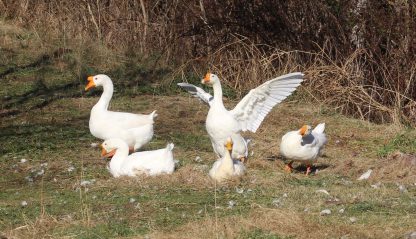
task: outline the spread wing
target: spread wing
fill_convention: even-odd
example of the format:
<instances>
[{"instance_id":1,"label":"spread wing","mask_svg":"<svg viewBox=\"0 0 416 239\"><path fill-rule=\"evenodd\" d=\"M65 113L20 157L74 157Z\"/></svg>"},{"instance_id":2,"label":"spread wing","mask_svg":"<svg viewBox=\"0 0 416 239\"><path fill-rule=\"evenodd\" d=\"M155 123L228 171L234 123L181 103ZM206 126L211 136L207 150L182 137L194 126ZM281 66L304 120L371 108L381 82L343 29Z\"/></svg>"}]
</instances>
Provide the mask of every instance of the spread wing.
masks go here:
<instances>
[{"instance_id":1,"label":"spread wing","mask_svg":"<svg viewBox=\"0 0 416 239\"><path fill-rule=\"evenodd\" d=\"M187 91L195 97L196 97L203 101L209 105L211 106L213 100L213 96L210 94L206 92L201 88L191 84L187 83L178 83L177 85L181 87Z\"/></svg>"},{"instance_id":2,"label":"spread wing","mask_svg":"<svg viewBox=\"0 0 416 239\"><path fill-rule=\"evenodd\" d=\"M245 131L257 132L256 131L266 116L274 106L282 101L292 93L300 84L303 80L304 73L297 72L296 73L292 73L281 76L268 81L256 88L251 90L236 106L231 112L236 120L240 123L241 129Z\"/></svg>"}]
</instances>

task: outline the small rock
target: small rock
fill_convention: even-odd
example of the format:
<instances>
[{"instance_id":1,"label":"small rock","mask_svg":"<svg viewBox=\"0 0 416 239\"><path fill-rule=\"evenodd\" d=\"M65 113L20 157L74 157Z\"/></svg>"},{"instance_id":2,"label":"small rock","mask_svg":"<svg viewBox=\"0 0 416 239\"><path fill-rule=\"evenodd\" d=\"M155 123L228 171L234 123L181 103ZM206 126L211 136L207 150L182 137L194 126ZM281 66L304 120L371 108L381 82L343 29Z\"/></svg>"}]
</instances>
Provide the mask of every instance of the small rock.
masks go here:
<instances>
[{"instance_id":1,"label":"small rock","mask_svg":"<svg viewBox=\"0 0 416 239\"><path fill-rule=\"evenodd\" d=\"M343 214L345 211L344 207L343 209L342 207L338 212L341 214Z\"/></svg>"},{"instance_id":2,"label":"small rock","mask_svg":"<svg viewBox=\"0 0 416 239\"><path fill-rule=\"evenodd\" d=\"M338 144L342 141L339 140L336 140L335 143Z\"/></svg>"},{"instance_id":3,"label":"small rock","mask_svg":"<svg viewBox=\"0 0 416 239\"><path fill-rule=\"evenodd\" d=\"M305 212L309 212L309 208L305 208L304 211Z\"/></svg>"},{"instance_id":4,"label":"small rock","mask_svg":"<svg viewBox=\"0 0 416 239\"><path fill-rule=\"evenodd\" d=\"M416 239L416 231L413 231L413 232L406 234L404 238L407 239Z\"/></svg>"},{"instance_id":5,"label":"small rock","mask_svg":"<svg viewBox=\"0 0 416 239\"><path fill-rule=\"evenodd\" d=\"M381 188L379 187L382 185L381 182L379 182L370 186L375 189Z\"/></svg>"},{"instance_id":6,"label":"small rock","mask_svg":"<svg viewBox=\"0 0 416 239\"><path fill-rule=\"evenodd\" d=\"M90 144L91 148L95 148L98 147L99 144L97 143L92 143Z\"/></svg>"},{"instance_id":7,"label":"small rock","mask_svg":"<svg viewBox=\"0 0 416 239\"><path fill-rule=\"evenodd\" d=\"M45 171L43 170L45 169L41 169L41 170L37 172L38 177L39 176L43 175Z\"/></svg>"},{"instance_id":8,"label":"small rock","mask_svg":"<svg viewBox=\"0 0 416 239\"><path fill-rule=\"evenodd\" d=\"M20 163L26 163L28 161L24 158L23 157L20 161Z\"/></svg>"},{"instance_id":9,"label":"small rock","mask_svg":"<svg viewBox=\"0 0 416 239\"><path fill-rule=\"evenodd\" d=\"M80 186L84 186L85 187L92 184L95 180L83 180L80 182Z\"/></svg>"},{"instance_id":10,"label":"small rock","mask_svg":"<svg viewBox=\"0 0 416 239\"><path fill-rule=\"evenodd\" d=\"M236 204L236 202L232 200L231 199L228 203L228 208L233 208Z\"/></svg>"},{"instance_id":11,"label":"small rock","mask_svg":"<svg viewBox=\"0 0 416 239\"><path fill-rule=\"evenodd\" d=\"M25 179L29 182L33 182L33 178L29 176L26 176Z\"/></svg>"},{"instance_id":12,"label":"small rock","mask_svg":"<svg viewBox=\"0 0 416 239\"><path fill-rule=\"evenodd\" d=\"M26 207L28 205L27 201L22 201L21 204L22 207Z\"/></svg>"},{"instance_id":13,"label":"small rock","mask_svg":"<svg viewBox=\"0 0 416 239\"><path fill-rule=\"evenodd\" d=\"M132 203L136 202L136 199L135 198L131 198L130 197L129 202Z\"/></svg>"},{"instance_id":14,"label":"small rock","mask_svg":"<svg viewBox=\"0 0 416 239\"><path fill-rule=\"evenodd\" d=\"M367 171L358 178L357 180L361 181L362 180L367 180L370 176L372 172L372 169L370 169Z\"/></svg>"},{"instance_id":15,"label":"small rock","mask_svg":"<svg viewBox=\"0 0 416 239\"><path fill-rule=\"evenodd\" d=\"M322 216L330 215L331 214L331 210L327 209L325 209L321 211L320 214Z\"/></svg>"},{"instance_id":16,"label":"small rock","mask_svg":"<svg viewBox=\"0 0 416 239\"><path fill-rule=\"evenodd\" d=\"M348 186L348 185L352 185L354 183L352 181L344 179L343 177L341 180L343 185Z\"/></svg>"},{"instance_id":17,"label":"small rock","mask_svg":"<svg viewBox=\"0 0 416 239\"><path fill-rule=\"evenodd\" d=\"M355 217L350 217L349 219L351 223L355 223L357 220L357 218Z\"/></svg>"},{"instance_id":18,"label":"small rock","mask_svg":"<svg viewBox=\"0 0 416 239\"><path fill-rule=\"evenodd\" d=\"M199 163L203 161L202 160L200 156L196 156L194 160L194 161Z\"/></svg>"},{"instance_id":19,"label":"small rock","mask_svg":"<svg viewBox=\"0 0 416 239\"><path fill-rule=\"evenodd\" d=\"M317 190L316 191L316 192L321 193L323 193L327 195L330 195L327 190L321 189Z\"/></svg>"},{"instance_id":20,"label":"small rock","mask_svg":"<svg viewBox=\"0 0 416 239\"><path fill-rule=\"evenodd\" d=\"M278 207L282 205L281 200L277 198L276 198L272 200L272 204L276 207Z\"/></svg>"},{"instance_id":21,"label":"small rock","mask_svg":"<svg viewBox=\"0 0 416 239\"><path fill-rule=\"evenodd\" d=\"M75 170L75 167L74 166L70 166L67 170L67 172L71 172Z\"/></svg>"},{"instance_id":22,"label":"small rock","mask_svg":"<svg viewBox=\"0 0 416 239\"><path fill-rule=\"evenodd\" d=\"M408 192L407 188L403 185L397 185L399 186L399 190L401 193L405 193Z\"/></svg>"}]
</instances>

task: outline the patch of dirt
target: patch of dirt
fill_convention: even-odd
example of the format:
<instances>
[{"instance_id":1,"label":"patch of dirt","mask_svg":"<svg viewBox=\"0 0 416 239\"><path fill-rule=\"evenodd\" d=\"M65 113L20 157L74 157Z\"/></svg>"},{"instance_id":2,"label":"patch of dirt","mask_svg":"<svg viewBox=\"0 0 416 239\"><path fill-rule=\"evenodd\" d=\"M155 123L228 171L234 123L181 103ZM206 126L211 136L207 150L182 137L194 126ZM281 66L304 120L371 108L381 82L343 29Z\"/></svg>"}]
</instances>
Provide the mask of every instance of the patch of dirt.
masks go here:
<instances>
[{"instance_id":1,"label":"patch of dirt","mask_svg":"<svg viewBox=\"0 0 416 239\"><path fill-rule=\"evenodd\" d=\"M412 183L416 182L416 154L408 154L397 151L385 158L379 160L373 171L374 176L379 179L385 181L390 181L399 182L397 181L408 183Z\"/></svg>"}]
</instances>

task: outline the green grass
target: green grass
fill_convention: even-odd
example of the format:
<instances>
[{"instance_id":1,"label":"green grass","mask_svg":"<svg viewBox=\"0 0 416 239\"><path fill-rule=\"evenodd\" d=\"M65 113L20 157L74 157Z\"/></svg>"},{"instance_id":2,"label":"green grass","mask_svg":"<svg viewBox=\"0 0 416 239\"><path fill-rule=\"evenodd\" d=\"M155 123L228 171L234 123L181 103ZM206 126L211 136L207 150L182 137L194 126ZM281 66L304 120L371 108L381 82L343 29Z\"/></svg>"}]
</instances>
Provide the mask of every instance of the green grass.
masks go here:
<instances>
[{"instance_id":1,"label":"green grass","mask_svg":"<svg viewBox=\"0 0 416 239\"><path fill-rule=\"evenodd\" d=\"M247 164L247 174L240 179L216 186L206 174L216 158L205 130L204 121L208 107L189 96L175 85L183 79L169 79L173 69L154 65L158 57L144 58L134 54L128 57L115 57L121 61L111 64L98 64L112 58L104 54L94 56L92 48L73 52L33 67L21 67L37 60L47 50L40 48L36 51L36 44L24 44L34 36L25 33L16 39L15 49L0 56L6 66L0 66L0 74L13 66L17 70L3 77L0 98L3 110L20 109L20 113L2 116L0 124L0 231L14 238L96 238L139 237L148 235L152 238L214 238L218 236L229 238L338 238L348 233L353 237L400 237L404 232L414 229L416 214L415 188L410 175L387 182L379 176L372 176L369 181L359 182L355 179L368 168L380 168L379 159L397 150L408 153L415 153L414 129L384 131L387 125L375 125L341 116L333 110L306 104L283 104L272 111L257 133L252 136L255 144L249 147L254 151ZM151 178L112 178L106 168L107 162L100 159L99 148L92 148L90 143L100 143L88 130L89 112L101 93L100 88L84 94L83 88L86 75L106 72L114 79L116 91L111 103L111 110L149 113L156 108L160 116L156 120L154 139L145 150L164 147L168 141L175 143L174 155L180 162L174 174ZM278 144L282 133L305 122L326 122L329 142L325 151L326 157L319 159L319 173L306 177L301 166L291 176L283 172L283 162L266 160L268 155L278 155ZM230 105L238 102L237 95L231 88L223 87ZM185 78L188 82L200 85L200 76L190 74ZM324 217L319 214L324 209L330 209L332 214ZM400 192L396 183L405 185L408 192ZM384 184L376 190L370 185L379 182ZM47 104L37 108L45 99L53 99ZM93 182L85 187L79 184L86 180ZM357 217L357 223L350 223L349 217ZM330 195L317 191L326 189ZM26 201L28 206L21 206L22 201ZM75 85L63 87L73 81ZM198 162L194 161L197 156L202 159ZM36 95L23 96L31 92Z\"/></svg>"},{"instance_id":2,"label":"green grass","mask_svg":"<svg viewBox=\"0 0 416 239\"><path fill-rule=\"evenodd\" d=\"M379 148L378 153L379 156L384 157L396 151L400 151L404 153L412 153L416 152L416 135L410 131L411 132L406 132L398 134L391 140L386 144L383 146Z\"/></svg>"}]
</instances>

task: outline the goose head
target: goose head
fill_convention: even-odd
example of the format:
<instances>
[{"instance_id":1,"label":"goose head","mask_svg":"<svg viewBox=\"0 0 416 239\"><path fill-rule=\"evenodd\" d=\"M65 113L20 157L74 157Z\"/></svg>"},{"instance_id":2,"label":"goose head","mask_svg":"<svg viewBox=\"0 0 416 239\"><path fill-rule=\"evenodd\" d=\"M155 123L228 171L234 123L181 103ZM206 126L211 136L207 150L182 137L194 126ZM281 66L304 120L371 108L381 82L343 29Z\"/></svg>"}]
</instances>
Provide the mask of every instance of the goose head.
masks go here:
<instances>
[{"instance_id":1,"label":"goose head","mask_svg":"<svg viewBox=\"0 0 416 239\"><path fill-rule=\"evenodd\" d=\"M311 126L309 125L303 125L299 131L299 134L303 137L305 137L311 134L312 130Z\"/></svg>"},{"instance_id":2,"label":"goose head","mask_svg":"<svg viewBox=\"0 0 416 239\"><path fill-rule=\"evenodd\" d=\"M111 80L108 76L103 74L98 74L100 75L90 76L87 78L88 82L88 83L85 88L86 91L94 87L101 86L108 83L109 82L111 82Z\"/></svg>"},{"instance_id":3,"label":"goose head","mask_svg":"<svg viewBox=\"0 0 416 239\"><path fill-rule=\"evenodd\" d=\"M205 76L201 81L202 84L207 84L212 85L219 82L219 79L217 75L213 74L212 74L208 72Z\"/></svg>"},{"instance_id":4,"label":"goose head","mask_svg":"<svg viewBox=\"0 0 416 239\"><path fill-rule=\"evenodd\" d=\"M105 140L100 146L102 151L101 154L101 155L103 158L107 158L111 157L115 154L116 150L126 145L126 144L123 140L119 139L107 139L109 140Z\"/></svg>"}]
</instances>

